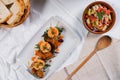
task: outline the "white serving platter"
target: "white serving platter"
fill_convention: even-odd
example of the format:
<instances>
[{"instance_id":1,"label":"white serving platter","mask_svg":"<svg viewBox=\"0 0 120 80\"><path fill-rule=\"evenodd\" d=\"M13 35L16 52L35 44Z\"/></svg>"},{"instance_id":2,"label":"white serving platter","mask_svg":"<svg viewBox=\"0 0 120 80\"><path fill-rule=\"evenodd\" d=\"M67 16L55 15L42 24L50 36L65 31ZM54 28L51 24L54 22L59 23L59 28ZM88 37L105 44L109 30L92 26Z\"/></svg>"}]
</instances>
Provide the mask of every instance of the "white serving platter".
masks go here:
<instances>
[{"instance_id":1,"label":"white serving platter","mask_svg":"<svg viewBox=\"0 0 120 80\"><path fill-rule=\"evenodd\" d=\"M64 41L60 47L59 46L60 51L59 54L55 55L57 56L53 58L52 61L51 65L47 73L46 73L44 78L40 78L34 77L34 80L46 80L49 76L50 78L50 75L57 71L62 65L71 55L72 53L77 47L80 43L81 41L80 37L72 30L70 25L65 22L64 20L57 16L53 17L52 17L41 27L40 31L39 29L38 31L29 42L24 48L21 52L17 57L17 62L19 65L16 67L20 67L20 65L25 69L22 70L28 71L28 61L32 59L31 58L34 54L34 48L35 44L36 44L41 40L43 40L43 37L42 36L45 30L46 31L50 26L54 26L58 25L58 27L60 27L64 28L64 30L62 34L64 37ZM33 75L29 73L32 77Z\"/></svg>"}]
</instances>

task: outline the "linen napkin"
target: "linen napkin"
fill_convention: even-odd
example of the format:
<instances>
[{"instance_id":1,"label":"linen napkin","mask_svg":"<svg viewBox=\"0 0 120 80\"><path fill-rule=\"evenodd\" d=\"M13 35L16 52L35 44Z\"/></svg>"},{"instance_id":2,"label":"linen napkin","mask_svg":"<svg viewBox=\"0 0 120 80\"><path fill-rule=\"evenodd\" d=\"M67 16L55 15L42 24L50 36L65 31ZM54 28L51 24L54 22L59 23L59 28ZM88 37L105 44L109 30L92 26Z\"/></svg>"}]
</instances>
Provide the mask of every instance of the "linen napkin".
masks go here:
<instances>
[{"instance_id":1,"label":"linen napkin","mask_svg":"<svg viewBox=\"0 0 120 80\"><path fill-rule=\"evenodd\" d=\"M99 51L84 65L72 78L72 80L120 80L120 53L119 55L120 51L120 40L112 38L112 42L110 46L104 49ZM79 59L73 64L67 67L68 74L69 72L70 74L72 70L76 68L76 66L78 66L85 58L86 57L90 54L90 52L94 49L99 38L103 36L104 35L95 35L91 33L90 35L90 32L87 36L85 43L82 49L82 52ZM52 75L55 77L60 75ZM53 78L49 79L52 80L52 79ZM59 80L58 78L57 80Z\"/></svg>"}]
</instances>

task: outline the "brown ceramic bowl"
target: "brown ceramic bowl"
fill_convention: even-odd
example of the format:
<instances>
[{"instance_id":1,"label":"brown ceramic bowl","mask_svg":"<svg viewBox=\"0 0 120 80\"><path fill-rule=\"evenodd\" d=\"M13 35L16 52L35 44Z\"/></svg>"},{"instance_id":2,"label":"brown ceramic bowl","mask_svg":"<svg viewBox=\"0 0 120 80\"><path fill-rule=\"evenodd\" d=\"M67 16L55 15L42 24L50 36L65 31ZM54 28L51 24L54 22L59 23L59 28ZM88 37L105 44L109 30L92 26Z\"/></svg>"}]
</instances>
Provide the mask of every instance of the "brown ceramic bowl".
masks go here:
<instances>
[{"instance_id":1,"label":"brown ceramic bowl","mask_svg":"<svg viewBox=\"0 0 120 80\"><path fill-rule=\"evenodd\" d=\"M102 34L109 31L110 29L111 31L111 27L112 28L114 24L116 19L116 15L114 10L108 3L101 1L97 1L95 2L94 2L88 5L85 9L83 13L82 19L83 21L83 23L86 29L90 32L96 34ZM113 12L109 13L111 14L112 21L109 26L105 31L95 31L89 28L86 22L86 17L85 17L88 11L88 9L95 5L99 5L97 4L101 4L101 5L106 7L106 8L111 10Z\"/></svg>"}]
</instances>

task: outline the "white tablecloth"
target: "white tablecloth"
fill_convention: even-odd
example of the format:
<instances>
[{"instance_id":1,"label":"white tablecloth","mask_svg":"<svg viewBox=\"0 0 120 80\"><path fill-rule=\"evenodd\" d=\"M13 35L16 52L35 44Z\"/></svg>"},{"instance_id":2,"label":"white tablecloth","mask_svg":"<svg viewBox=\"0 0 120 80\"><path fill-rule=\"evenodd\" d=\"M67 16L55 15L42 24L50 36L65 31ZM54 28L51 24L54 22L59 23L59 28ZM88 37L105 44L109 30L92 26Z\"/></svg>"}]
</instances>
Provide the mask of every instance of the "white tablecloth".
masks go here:
<instances>
[{"instance_id":1,"label":"white tablecloth","mask_svg":"<svg viewBox=\"0 0 120 80\"><path fill-rule=\"evenodd\" d=\"M93 0L85 0L87 1L79 0L74 0L74 3L73 0L31 0L31 11L30 15L26 21L22 24L14 28L10 29L6 29L0 28L0 80L33 80L33 78L28 76L30 75L26 73L23 74L23 72L21 70L15 71L14 66L15 61L18 54L20 54L20 52L29 41L40 28L44 22L48 20L51 16L59 16L65 20L66 22L70 24L72 29L76 32L82 41L81 42L81 43L75 51L73 51L73 53L71 56L62 67L63 67L76 61L80 54L80 51L83 45L85 37L86 37L87 33L86 29L83 27L81 19L82 13L84 9L89 3L95 1ZM120 39L120 31L119 25L118 23L119 19L118 17L114 28L108 33L105 34L107 34L115 38L116 38ZM115 9L117 13L117 16L119 16L119 12L118 7L118 6L120 6L115 4L119 4L120 1L116 0L109 0L110 4L112 4Z\"/></svg>"}]
</instances>

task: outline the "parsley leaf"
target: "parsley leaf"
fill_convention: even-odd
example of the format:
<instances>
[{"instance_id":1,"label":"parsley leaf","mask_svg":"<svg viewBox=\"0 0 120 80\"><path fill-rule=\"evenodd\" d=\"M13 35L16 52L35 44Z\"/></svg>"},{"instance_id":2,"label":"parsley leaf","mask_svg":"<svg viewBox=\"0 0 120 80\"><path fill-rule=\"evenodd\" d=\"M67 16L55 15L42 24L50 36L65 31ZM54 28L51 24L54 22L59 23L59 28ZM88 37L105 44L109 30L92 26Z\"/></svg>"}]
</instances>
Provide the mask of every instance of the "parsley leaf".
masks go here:
<instances>
[{"instance_id":1,"label":"parsley leaf","mask_svg":"<svg viewBox=\"0 0 120 80\"><path fill-rule=\"evenodd\" d=\"M52 66L49 64L45 64L45 66L43 68L44 72L48 67Z\"/></svg>"},{"instance_id":2,"label":"parsley leaf","mask_svg":"<svg viewBox=\"0 0 120 80\"><path fill-rule=\"evenodd\" d=\"M48 31L47 29L42 36L43 37L44 37L45 42L48 38L48 33L47 35Z\"/></svg>"},{"instance_id":3,"label":"parsley leaf","mask_svg":"<svg viewBox=\"0 0 120 80\"><path fill-rule=\"evenodd\" d=\"M63 32L64 28L55 27L58 29L59 33L60 36L62 32Z\"/></svg>"},{"instance_id":4,"label":"parsley leaf","mask_svg":"<svg viewBox=\"0 0 120 80\"><path fill-rule=\"evenodd\" d=\"M40 50L40 47L37 43L34 48Z\"/></svg>"},{"instance_id":5,"label":"parsley leaf","mask_svg":"<svg viewBox=\"0 0 120 80\"><path fill-rule=\"evenodd\" d=\"M102 19L105 13L103 12L97 12L97 17L98 15L99 20L103 20Z\"/></svg>"}]
</instances>

